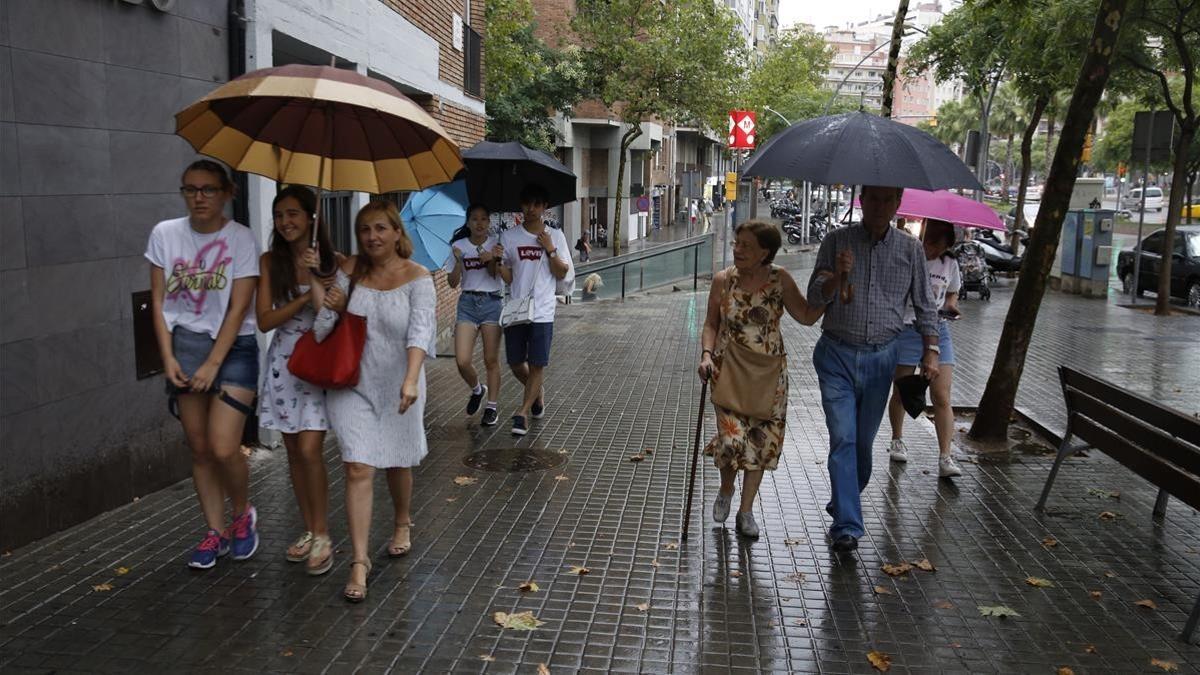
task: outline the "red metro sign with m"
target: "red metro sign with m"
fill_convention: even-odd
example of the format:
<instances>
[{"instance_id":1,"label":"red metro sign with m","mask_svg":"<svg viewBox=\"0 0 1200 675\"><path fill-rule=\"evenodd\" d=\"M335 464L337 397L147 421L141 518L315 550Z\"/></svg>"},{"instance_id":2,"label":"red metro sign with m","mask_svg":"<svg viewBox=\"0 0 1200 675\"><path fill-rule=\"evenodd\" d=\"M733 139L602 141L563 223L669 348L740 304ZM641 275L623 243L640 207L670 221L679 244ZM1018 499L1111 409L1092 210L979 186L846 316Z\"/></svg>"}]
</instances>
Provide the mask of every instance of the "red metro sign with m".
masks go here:
<instances>
[{"instance_id":1,"label":"red metro sign with m","mask_svg":"<svg viewBox=\"0 0 1200 675\"><path fill-rule=\"evenodd\" d=\"M729 113L729 127L728 144L731 149L751 149L755 148L756 132L756 115L754 111L744 110L734 110Z\"/></svg>"}]
</instances>

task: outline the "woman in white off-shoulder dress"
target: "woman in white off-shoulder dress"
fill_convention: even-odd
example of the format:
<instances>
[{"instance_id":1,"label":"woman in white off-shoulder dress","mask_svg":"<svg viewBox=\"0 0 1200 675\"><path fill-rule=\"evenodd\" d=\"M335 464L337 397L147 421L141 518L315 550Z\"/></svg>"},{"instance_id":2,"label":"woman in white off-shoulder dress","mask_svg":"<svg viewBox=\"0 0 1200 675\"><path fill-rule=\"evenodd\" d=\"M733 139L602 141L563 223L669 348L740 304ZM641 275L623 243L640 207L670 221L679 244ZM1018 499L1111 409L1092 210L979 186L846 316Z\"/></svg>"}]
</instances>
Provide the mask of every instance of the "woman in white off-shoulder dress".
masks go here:
<instances>
[{"instance_id":1,"label":"woman in white off-shoulder dress","mask_svg":"<svg viewBox=\"0 0 1200 675\"><path fill-rule=\"evenodd\" d=\"M410 550L412 470L428 452L423 420L425 397L424 360L434 352L436 298L431 276L422 266L410 260L412 245L393 203L373 200L358 213L355 225L360 254L344 263L336 284L350 293L346 312L366 317L367 337L360 365L359 383L353 388L328 391L326 405L330 423L339 441L346 474L346 499L353 558L344 596L353 603L364 599L370 567L368 538L371 516L374 469L386 469L395 515L393 536L388 551L391 557L403 556ZM326 308L320 311L313 326L317 341L324 340L336 326L339 314ZM313 284L314 304L321 307L324 290L320 284Z\"/></svg>"}]
</instances>

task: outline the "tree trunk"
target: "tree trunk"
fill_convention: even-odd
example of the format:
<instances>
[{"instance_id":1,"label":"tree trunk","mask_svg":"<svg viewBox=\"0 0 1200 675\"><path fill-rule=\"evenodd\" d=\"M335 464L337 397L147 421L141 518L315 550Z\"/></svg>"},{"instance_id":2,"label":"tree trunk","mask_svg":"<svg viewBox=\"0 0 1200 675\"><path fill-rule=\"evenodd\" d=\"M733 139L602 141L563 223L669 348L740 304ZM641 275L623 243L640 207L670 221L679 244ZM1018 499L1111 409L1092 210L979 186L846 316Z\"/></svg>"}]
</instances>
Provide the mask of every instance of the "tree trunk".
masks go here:
<instances>
[{"instance_id":1,"label":"tree trunk","mask_svg":"<svg viewBox=\"0 0 1200 675\"><path fill-rule=\"evenodd\" d=\"M1035 99L1034 108L1029 121L1023 133L1020 149L1021 161L1020 182L1018 188L1014 226L1018 229L1028 228L1024 220L1024 208L1030 171L1032 162L1032 141L1049 100L1048 96L1043 95Z\"/></svg>"},{"instance_id":2,"label":"tree trunk","mask_svg":"<svg viewBox=\"0 0 1200 675\"><path fill-rule=\"evenodd\" d=\"M908 12L909 0L899 0L899 5L894 20L887 65L883 80L883 86L881 106L881 116L887 118L891 117L894 98L894 90L897 73L905 20Z\"/></svg>"},{"instance_id":3,"label":"tree trunk","mask_svg":"<svg viewBox=\"0 0 1200 675\"><path fill-rule=\"evenodd\" d=\"M1179 143L1175 149L1175 154L1168 211L1165 228L1165 239L1163 244L1158 282L1155 314L1159 316L1169 315L1169 309L1171 273L1176 228L1180 220L1187 176L1187 164L1188 154L1197 129L1197 119L1175 120L1180 123Z\"/></svg>"},{"instance_id":4,"label":"tree trunk","mask_svg":"<svg viewBox=\"0 0 1200 675\"><path fill-rule=\"evenodd\" d=\"M637 138L643 133L640 120L632 125L621 137L618 176L615 197L615 206L611 230L612 252L613 257L620 255L621 247L621 231L624 178L624 174L628 159L628 149Z\"/></svg>"},{"instance_id":5,"label":"tree trunk","mask_svg":"<svg viewBox=\"0 0 1200 675\"><path fill-rule=\"evenodd\" d=\"M1012 153L1013 133L1008 133L1006 137L1006 145L1004 171L1004 177L1002 181L1002 189L1001 202L1005 204L1011 203L1008 193L1009 186L1011 185L1012 171Z\"/></svg>"},{"instance_id":6,"label":"tree trunk","mask_svg":"<svg viewBox=\"0 0 1200 675\"><path fill-rule=\"evenodd\" d=\"M1087 132L1110 75L1119 30L1125 17L1128 0L1102 0L1099 5L1088 50L1080 70L1045 187L1031 240L1006 318L990 375L970 432L971 437L978 440L1005 441L1028 348L1057 247L1063 220L1076 179L1079 160Z\"/></svg>"},{"instance_id":7,"label":"tree trunk","mask_svg":"<svg viewBox=\"0 0 1200 675\"><path fill-rule=\"evenodd\" d=\"M1053 139L1055 131L1057 105L1057 101L1052 100L1048 110L1047 117L1048 121L1045 154L1045 167L1044 171L1047 177L1052 165L1054 150Z\"/></svg>"}]
</instances>

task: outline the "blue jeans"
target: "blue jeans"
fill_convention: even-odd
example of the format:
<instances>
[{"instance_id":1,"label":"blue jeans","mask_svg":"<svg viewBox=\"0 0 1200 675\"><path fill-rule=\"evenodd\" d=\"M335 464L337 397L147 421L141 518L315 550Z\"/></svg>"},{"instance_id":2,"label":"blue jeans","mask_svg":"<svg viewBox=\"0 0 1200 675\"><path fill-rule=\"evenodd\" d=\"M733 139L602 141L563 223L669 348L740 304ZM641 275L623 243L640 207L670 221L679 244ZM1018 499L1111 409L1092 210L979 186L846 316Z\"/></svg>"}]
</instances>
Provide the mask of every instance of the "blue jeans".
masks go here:
<instances>
[{"instance_id":1,"label":"blue jeans","mask_svg":"<svg viewBox=\"0 0 1200 675\"><path fill-rule=\"evenodd\" d=\"M884 345L874 346L851 345L826 334L819 339L813 353L813 362L818 378L824 412L830 439L828 466L831 484L831 498L825 510L834 518L830 533L832 538L848 535L858 538L864 535L864 529L860 494L868 484L872 469L872 446L887 405L897 358L894 340Z\"/></svg>"}]
</instances>

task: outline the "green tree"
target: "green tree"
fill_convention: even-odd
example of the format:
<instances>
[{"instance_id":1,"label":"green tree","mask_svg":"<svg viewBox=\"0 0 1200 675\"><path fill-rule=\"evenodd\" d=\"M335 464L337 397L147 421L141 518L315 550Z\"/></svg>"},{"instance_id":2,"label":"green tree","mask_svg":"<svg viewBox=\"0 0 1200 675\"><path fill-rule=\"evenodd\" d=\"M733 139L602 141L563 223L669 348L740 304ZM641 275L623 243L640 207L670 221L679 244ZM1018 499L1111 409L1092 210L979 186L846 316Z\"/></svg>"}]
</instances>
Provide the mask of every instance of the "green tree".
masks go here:
<instances>
[{"instance_id":1,"label":"green tree","mask_svg":"<svg viewBox=\"0 0 1200 675\"><path fill-rule=\"evenodd\" d=\"M642 121L654 118L670 123L687 122L724 130L729 104L733 102L745 55L732 13L709 0L580 0L571 26L583 45L591 92L617 115L625 129L620 138L618 179L611 235L614 256L619 254L621 245L622 195L629 148L643 133Z\"/></svg>"},{"instance_id":2,"label":"green tree","mask_svg":"<svg viewBox=\"0 0 1200 675\"><path fill-rule=\"evenodd\" d=\"M1015 172L1013 162L1013 142L1016 135L1022 132L1026 125L1026 106L1015 86L1009 81L1000 86L994 105L991 125L996 135L1003 138L1005 142L1003 158L1003 176L1001 188L1003 204L1009 202L1008 189ZM1014 244L1019 240L1014 237Z\"/></svg>"},{"instance_id":3,"label":"green tree","mask_svg":"<svg viewBox=\"0 0 1200 675\"><path fill-rule=\"evenodd\" d=\"M534 12L530 0L486 0L485 10L488 29L486 58L484 63L487 92L486 110L487 114L486 137L494 141L518 141L527 146L552 152L556 144L554 112L569 114L572 106L581 99L585 78L581 50L576 46L567 46L560 49L548 46L534 34Z\"/></svg>"},{"instance_id":4,"label":"green tree","mask_svg":"<svg viewBox=\"0 0 1200 675\"><path fill-rule=\"evenodd\" d=\"M1007 430L1030 341L1051 268L1054 261L1063 220L1074 186L1085 139L1110 76L1122 25L1127 19L1126 10L1129 0L1101 0L1097 3L1092 31L1064 121L1020 277L1007 313L991 372L979 406L979 411L969 433L975 439L1003 441L1007 439Z\"/></svg>"},{"instance_id":5,"label":"green tree","mask_svg":"<svg viewBox=\"0 0 1200 675\"><path fill-rule=\"evenodd\" d=\"M782 34L777 43L768 50L759 66L749 70L743 82L739 100L746 108L759 111L757 126L757 142L760 146L786 126L778 117L765 110L771 108L793 123L819 116L829 94L822 89L824 75L832 60L833 51L820 35L809 29L801 27Z\"/></svg>"},{"instance_id":6,"label":"green tree","mask_svg":"<svg viewBox=\"0 0 1200 675\"><path fill-rule=\"evenodd\" d=\"M1197 0L1134 0L1131 21L1133 36L1122 53L1126 61L1136 70L1146 75L1160 87L1161 102L1172 114L1178 127L1178 140L1174 151L1171 189L1165 231L1166 242L1173 241L1187 187L1189 157L1200 126L1200 94L1197 90L1196 62L1200 55L1200 7ZM1172 257L1164 254L1161 259L1157 292L1156 315L1169 315L1169 291L1171 275ZM1169 73L1179 73L1183 89L1177 93L1171 90Z\"/></svg>"}]
</instances>

